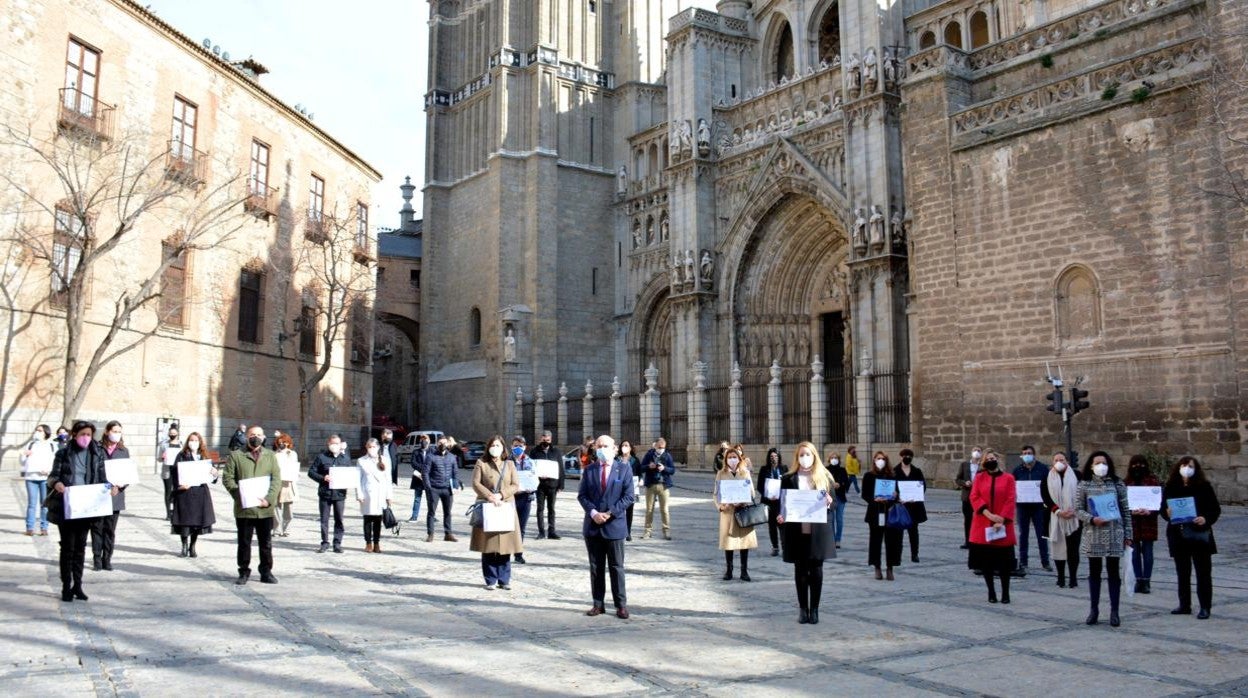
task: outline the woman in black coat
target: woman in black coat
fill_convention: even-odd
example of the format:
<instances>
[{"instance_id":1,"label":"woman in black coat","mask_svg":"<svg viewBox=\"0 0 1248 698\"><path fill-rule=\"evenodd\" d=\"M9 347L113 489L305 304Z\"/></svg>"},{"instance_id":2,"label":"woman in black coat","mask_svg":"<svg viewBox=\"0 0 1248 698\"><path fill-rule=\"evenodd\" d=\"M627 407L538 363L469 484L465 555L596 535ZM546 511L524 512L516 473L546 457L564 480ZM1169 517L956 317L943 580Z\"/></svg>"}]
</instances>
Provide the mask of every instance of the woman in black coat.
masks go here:
<instances>
[{"instance_id":1,"label":"woman in black coat","mask_svg":"<svg viewBox=\"0 0 1248 698\"><path fill-rule=\"evenodd\" d=\"M768 528L772 549L771 556L778 556L780 542L778 517L780 513L780 500L766 498L766 480L784 479L785 469L778 449L773 447L768 450L766 460L760 470L755 482L756 490L762 502L766 504L768 509Z\"/></svg>"},{"instance_id":2,"label":"woman in black coat","mask_svg":"<svg viewBox=\"0 0 1248 698\"><path fill-rule=\"evenodd\" d=\"M1171 612L1176 615L1191 614L1191 570L1195 567L1197 582L1197 596L1200 607L1197 619L1209 619L1212 599L1211 558L1217 551L1212 528L1221 515L1220 504L1197 459L1189 456L1180 459L1173 467L1164 487L1161 514L1168 522L1166 536L1171 556L1174 560L1178 582L1179 606ZM1190 498L1194 499L1196 518L1190 522L1174 523L1172 519L1175 513L1170 506L1171 500Z\"/></svg>"},{"instance_id":3,"label":"woman in black coat","mask_svg":"<svg viewBox=\"0 0 1248 698\"><path fill-rule=\"evenodd\" d=\"M911 519L912 525L904 531L908 532L912 563L919 563L919 535L918 526L928 520L924 501L917 502L905 502L904 505ZM907 448L900 451L901 463L894 471L895 481L917 481L923 483L925 490L926 484L924 474L917 466L912 465L913 457L913 451Z\"/></svg>"},{"instance_id":4,"label":"woman in black coat","mask_svg":"<svg viewBox=\"0 0 1248 698\"><path fill-rule=\"evenodd\" d=\"M120 513L126 509L125 491L126 487L114 488L113 501L113 512L110 516L100 519L91 530L91 537L93 556L93 570L101 570L112 571L111 559L115 548L116 529ZM121 423L114 420L107 423L99 443L107 460L129 459L130 455L124 442Z\"/></svg>"},{"instance_id":5,"label":"woman in black coat","mask_svg":"<svg viewBox=\"0 0 1248 698\"><path fill-rule=\"evenodd\" d=\"M798 623L819 623L818 611L822 593L824 561L836 557L833 527L830 522L818 523L785 523L782 513L777 519L783 527L783 560L794 565L795 584L800 608ZM829 510L835 503L831 495L833 480L821 462L813 444L805 441L797 446L792 466L781 481L781 490L823 490Z\"/></svg>"},{"instance_id":6,"label":"woman in black coat","mask_svg":"<svg viewBox=\"0 0 1248 698\"><path fill-rule=\"evenodd\" d=\"M867 471L862 478L861 495L867 505L864 521L869 527L869 541L868 564L873 567L876 580L894 580L894 568L901 565L902 530L886 526L888 512L896 503L896 487L891 494L892 498L876 497L876 480L895 480L895 474L885 453L877 450L871 463L865 465ZM881 564L887 565L887 576L881 570Z\"/></svg>"},{"instance_id":7,"label":"woman in black coat","mask_svg":"<svg viewBox=\"0 0 1248 698\"><path fill-rule=\"evenodd\" d=\"M197 557L196 544L199 535L211 533L216 519L208 483L186 487L179 483L179 463L203 461L208 459L202 436L197 432L193 432L187 438L173 465L170 466L170 479L173 483L171 526L171 533L180 536L182 545L181 557ZM210 468L214 485L218 474L215 468Z\"/></svg>"},{"instance_id":8,"label":"woman in black coat","mask_svg":"<svg viewBox=\"0 0 1248 698\"><path fill-rule=\"evenodd\" d=\"M88 600L82 588L82 580L87 539L90 531L102 517L70 519L64 517L64 493L68 486L106 484L104 451L94 439L95 427L90 422L78 421L73 424L67 446L61 449L55 454L51 473L47 482L48 488L57 495L49 498L49 519L58 526L60 541L60 574L62 585L62 601ZM117 494L117 488L112 488L112 494Z\"/></svg>"}]
</instances>

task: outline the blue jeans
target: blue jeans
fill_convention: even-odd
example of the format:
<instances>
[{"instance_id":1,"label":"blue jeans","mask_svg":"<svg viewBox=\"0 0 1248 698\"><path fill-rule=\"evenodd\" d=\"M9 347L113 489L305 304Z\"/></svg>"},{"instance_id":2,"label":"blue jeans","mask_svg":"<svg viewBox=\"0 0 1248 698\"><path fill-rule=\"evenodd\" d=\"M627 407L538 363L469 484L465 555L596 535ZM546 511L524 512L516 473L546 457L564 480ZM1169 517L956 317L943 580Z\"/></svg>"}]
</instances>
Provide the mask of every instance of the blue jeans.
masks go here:
<instances>
[{"instance_id":1,"label":"blue jeans","mask_svg":"<svg viewBox=\"0 0 1248 698\"><path fill-rule=\"evenodd\" d=\"M532 503L532 496L528 493L515 495L514 501L517 512L522 540L524 540Z\"/></svg>"},{"instance_id":2,"label":"blue jeans","mask_svg":"<svg viewBox=\"0 0 1248 698\"><path fill-rule=\"evenodd\" d=\"M1132 564L1135 577L1140 580L1150 580L1154 561L1154 545L1155 541L1138 541L1132 548Z\"/></svg>"},{"instance_id":3,"label":"blue jeans","mask_svg":"<svg viewBox=\"0 0 1248 698\"><path fill-rule=\"evenodd\" d=\"M837 500L836 503L834 517L834 539L836 543L841 543L844 524L844 513L847 503Z\"/></svg>"},{"instance_id":4,"label":"blue jeans","mask_svg":"<svg viewBox=\"0 0 1248 698\"><path fill-rule=\"evenodd\" d=\"M853 487L856 493L860 493L858 481L858 475L848 475L849 485Z\"/></svg>"},{"instance_id":5,"label":"blue jeans","mask_svg":"<svg viewBox=\"0 0 1248 698\"><path fill-rule=\"evenodd\" d=\"M28 502L26 518L26 531L34 531L37 515L40 519L40 530L44 531L48 530L47 508L41 505L47 495L47 489L46 480L26 480L26 489L28 497Z\"/></svg>"},{"instance_id":6,"label":"blue jeans","mask_svg":"<svg viewBox=\"0 0 1248 698\"><path fill-rule=\"evenodd\" d=\"M1048 541L1044 536L1048 533L1044 530L1045 522L1045 512L1043 504L1016 504L1016 520L1018 535L1019 552L1018 563L1020 567L1026 567L1028 562L1028 554L1030 531L1034 528L1039 549L1041 561L1044 566L1050 563Z\"/></svg>"},{"instance_id":7,"label":"blue jeans","mask_svg":"<svg viewBox=\"0 0 1248 698\"><path fill-rule=\"evenodd\" d=\"M481 560L482 569L484 580L487 585L502 584L509 584L511 576L511 556L491 553L483 553Z\"/></svg>"},{"instance_id":8,"label":"blue jeans","mask_svg":"<svg viewBox=\"0 0 1248 698\"><path fill-rule=\"evenodd\" d=\"M409 521L418 521L421 508L421 503L425 495L424 489L413 490L414 498L412 509Z\"/></svg>"}]
</instances>

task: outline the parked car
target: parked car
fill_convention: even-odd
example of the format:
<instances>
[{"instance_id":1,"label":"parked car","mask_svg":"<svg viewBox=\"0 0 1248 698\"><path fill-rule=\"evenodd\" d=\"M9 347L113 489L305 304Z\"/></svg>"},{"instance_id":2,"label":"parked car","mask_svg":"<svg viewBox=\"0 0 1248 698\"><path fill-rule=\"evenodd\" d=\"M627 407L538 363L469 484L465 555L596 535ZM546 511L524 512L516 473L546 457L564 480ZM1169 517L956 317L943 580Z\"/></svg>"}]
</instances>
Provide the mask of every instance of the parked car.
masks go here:
<instances>
[{"instance_id":1,"label":"parked car","mask_svg":"<svg viewBox=\"0 0 1248 698\"><path fill-rule=\"evenodd\" d=\"M416 449L421 435L428 435L431 445L436 445L438 439L444 436L443 432L436 430L417 430L409 433L401 445L396 448L396 452L400 463L406 463L410 464L412 452Z\"/></svg>"},{"instance_id":2,"label":"parked car","mask_svg":"<svg viewBox=\"0 0 1248 698\"><path fill-rule=\"evenodd\" d=\"M478 461L485 455L485 443L481 441L469 441L461 444L464 455L464 460L462 467L472 469Z\"/></svg>"},{"instance_id":3,"label":"parked car","mask_svg":"<svg viewBox=\"0 0 1248 698\"><path fill-rule=\"evenodd\" d=\"M569 452L565 453L562 459L565 477L569 477L580 478L582 473L580 458L580 452L579 447L573 449Z\"/></svg>"}]
</instances>

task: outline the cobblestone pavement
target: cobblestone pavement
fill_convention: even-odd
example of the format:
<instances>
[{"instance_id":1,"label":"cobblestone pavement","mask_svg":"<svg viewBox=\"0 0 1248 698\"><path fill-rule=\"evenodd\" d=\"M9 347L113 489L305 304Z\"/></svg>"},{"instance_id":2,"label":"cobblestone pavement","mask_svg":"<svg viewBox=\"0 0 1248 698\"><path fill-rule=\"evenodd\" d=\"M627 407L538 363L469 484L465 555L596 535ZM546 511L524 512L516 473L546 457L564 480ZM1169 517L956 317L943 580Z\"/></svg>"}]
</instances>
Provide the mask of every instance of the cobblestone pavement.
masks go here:
<instances>
[{"instance_id":1,"label":"cobblestone pavement","mask_svg":"<svg viewBox=\"0 0 1248 698\"><path fill-rule=\"evenodd\" d=\"M797 625L791 567L770 556L765 532L751 562L752 583L723 581L708 475L685 473L671 504L675 540L640 540L644 506L639 508L627 557L631 620L587 616L589 583L574 493L559 499L562 541L528 540L525 565L515 565L512 591L485 591L462 514L469 497L458 491L453 524L461 542L424 542L424 525L404 524L399 537L383 534L383 554L364 554L359 509L350 501L345 554L317 554L319 536L313 486L303 483L290 538L275 539L277 585L234 586L234 525L225 492L216 487L217 532L201 539L198 559L184 559L161 514L160 484L154 477L132 488L118 530L113 572L86 572L87 602L60 602L55 528L47 538L22 536L25 493L21 481L7 481L5 514L0 519L0 687L8 695L242 695L246 694L547 695L810 695L1215 695L1248 694L1248 515L1229 507L1218 530L1213 619L1168 615L1175 602L1172 563L1159 543L1152 595L1124 598L1122 628L1084 626L1088 591L1056 588L1053 575L1038 570L1013 585L1011 606L988 605L983 584L965 567L958 502L953 492L931 492L919 564L904 563L894 583L873 581L866 560L862 505L850 504L841 558L827 565L820 625ZM394 510L410 512L410 491L403 490Z\"/></svg>"}]
</instances>

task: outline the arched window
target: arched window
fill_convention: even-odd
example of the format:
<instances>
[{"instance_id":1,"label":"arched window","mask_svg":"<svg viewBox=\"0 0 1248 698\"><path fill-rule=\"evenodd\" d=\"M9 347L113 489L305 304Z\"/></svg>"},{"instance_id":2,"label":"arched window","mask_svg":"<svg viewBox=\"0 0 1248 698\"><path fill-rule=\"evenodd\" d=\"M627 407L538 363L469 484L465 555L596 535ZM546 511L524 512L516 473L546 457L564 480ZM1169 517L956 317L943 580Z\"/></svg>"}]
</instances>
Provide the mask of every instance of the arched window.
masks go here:
<instances>
[{"instance_id":1,"label":"arched window","mask_svg":"<svg viewBox=\"0 0 1248 698\"><path fill-rule=\"evenodd\" d=\"M793 75L795 71L793 36L791 28L785 21L783 26L778 35L775 52L775 70L774 79L778 82L783 78Z\"/></svg>"},{"instance_id":2,"label":"arched window","mask_svg":"<svg viewBox=\"0 0 1248 698\"><path fill-rule=\"evenodd\" d=\"M660 170L659 157L659 151L656 143L652 143L649 148L648 163L648 176L654 176L658 174Z\"/></svg>"},{"instance_id":3,"label":"arched window","mask_svg":"<svg viewBox=\"0 0 1248 698\"><path fill-rule=\"evenodd\" d=\"M1099 337L1101 332L1101 313L1099 288L1095 277L1088 267L1076 265L1068 268L1058 278L1055 289L1056 323L1059 343L1064 345L1078 343L1084 343Z\"/></svg>"},{"instance_id":4,"label":"arched window","mask_svg":"<svg viewBox=\"0 0 1248 698\"><path fill-rule=\"evenodd\" d=\"M646 226L645 245L651 245L656 242L655 233L655 224L653 216L647 217Z\"/></svg>"},{"instance_id":5,"label":"arched window","mask_svg":"<svg viewBox=\"0 0 1248 698\"><path fill-rule=\"evenodd\" d=\"M981 10L974 13L971 17L969 22L971 47L973 49L986 45L990 42L990 37L988 19L986 13Z\"/></svg>"},{"instance_id":6,"label":"arched window","mask_svg":"<svg viewBox=\"0 0 1248 698\"><path fill-rule=\"evenodd\" d=\"M824 14L821 20L819 28L818 51L819 62L831 65L839 58L841 51L841 37L839 17L839 4L833 3Z\"/></svg>"},{"instance_id":7,"label":"arched window","mask_svg":"<svg viewBox=\"0 0 1248 698\"><path fill-rule=\"evenodd\" d=\"M936 46L936 35L931 31L926 31L920 36L919 49L926 49Z\"/></svg>"},{"instance_id":8,"label":"arched window","mask_svg":"<svg viewBox=\"0 0 1248 698\"><path fill-rule=\"evenodd\" d=\"M944 33L944 44L961 49L963 45L962 38L962 30L959 22L954 21L945 26Z\"/></svg>"},{"instance_id":9,"label":"arched window","mask_svg":"<svg viewBox=\"0 0 1248 698\"><path fill-rule=\"evenodd\" d=\"M632 227L632 246L634 250L641 246L643 241L642 238L641 224L640 219L634 219Z\"/></svg>"},{"instance_id":10,"label":"arched window","mask_svg":"<svg viewBox=\"0 0 1248 698\"><path fill-rule=\"evenodd\" d=\"M481 314L479 308L473 307L470 313L469 326L469 332L470 346L475 347L480 345L482 340L482 335Z\"/></svg>"}]
</instances>

